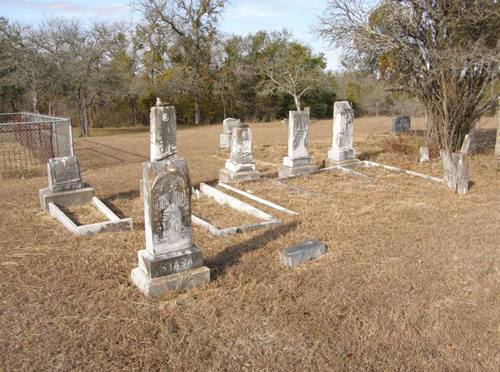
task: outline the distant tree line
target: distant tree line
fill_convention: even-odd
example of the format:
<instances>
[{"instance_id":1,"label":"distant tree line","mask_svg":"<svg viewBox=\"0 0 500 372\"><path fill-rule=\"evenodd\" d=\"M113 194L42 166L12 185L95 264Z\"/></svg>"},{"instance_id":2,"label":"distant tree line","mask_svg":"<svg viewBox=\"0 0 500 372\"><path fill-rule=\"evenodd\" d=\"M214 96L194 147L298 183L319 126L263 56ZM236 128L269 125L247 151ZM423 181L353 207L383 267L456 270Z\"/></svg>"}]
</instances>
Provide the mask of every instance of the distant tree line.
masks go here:
<instances>
[{"instance_id":1,"label":"distant tree line","mask_svg":"<svg viewBox=\"0 0 500 372\"><path fill-rule=\"evenodd\" d=\"M359 114L375 114L394 109L402 99L384 90L380 82L367 74L350 72L334 73L325 70L326 62L323 55L313 53L310 47L295 40L290 32L259 32L245 36L222 35L217 28L225 0L142 0L135 4L143 16L139 24L113 23L91 23L79 20L50 19L37 26L28 26L0 18L0 111L8 112L24 110L72 117L74 122L79 124L81 135L87 135L92 127L148 124L149 109L158 97L176 106L180 124L194 124L218 122L227 117L236 117L248 120L272 120L286 117L288 110L310 107L312 116L318 118L331 117L334 99L349 99Z\"/></svg>"}]
</instances>

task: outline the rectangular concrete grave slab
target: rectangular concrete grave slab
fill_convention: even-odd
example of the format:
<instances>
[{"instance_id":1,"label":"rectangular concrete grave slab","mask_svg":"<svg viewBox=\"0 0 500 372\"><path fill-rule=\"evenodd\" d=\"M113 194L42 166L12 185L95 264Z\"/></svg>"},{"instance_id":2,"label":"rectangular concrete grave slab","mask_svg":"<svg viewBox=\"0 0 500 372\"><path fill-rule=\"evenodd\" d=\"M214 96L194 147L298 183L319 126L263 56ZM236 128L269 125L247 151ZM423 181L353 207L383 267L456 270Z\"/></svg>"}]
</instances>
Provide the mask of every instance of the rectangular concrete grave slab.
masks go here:
<instances>
[{"instance_id":1,"label":"rectangular concrete grave slab","mask_svg":"<svg viewBox=\"0 0 500 372\"><path fill-rule=\"evenodd\" d=\"M252 224L247 224L221 229L195 215L192 215L192 222L197 225L206 230L212 235L218 237L226 235L232 235L246 231L282 224L282 221L269 214L262 211L242 201L220 191L206 184L202 183L200 185L200 191L202 195L214 199L217 203L228 206L243 213L249 214L264 221Z\"/></svg>"},{"instance_id":2,"label":"rectangular concrete grave slab","mask_svg":"<svg viewBox=\"0 0 500 372\"><path fill-rule=\"evenodd\" d=\"M355 156L353 145L353 133L354 111L348 101L339 101L334 103L333 132L332 146L328 152L328 157L326 161L326 166L330 166L351 161L353 161Z\"/></svg>"},{"instance_id":3,"label":"rectangular concrete grave slab","mask_svg":"<svg viewBox=\"0 0 500 372\"><path fill-rule=\"evenodd\" d=\"M106 217L108 221L84 225L77 225L54 203L50 202L48 205L48 211L51 216L56 219L69 231L78 236L87 236L105 232L111 232L133 230L133 222L131 218L121 219L113 212L101 201L96 197L92 197L91 201L98 211Z\"/></svg>"},{"instance_id":4,"label":"rectangular concrete grave slab","mask_svg":"<svg viewBox=\"0 0 500 372\"><path fill-rule=\"evenodd\" d=\"M386 165L371 161L362 161L363 165L367 167L378 167L391 171L399 173L403 173L408 175L425 179L431 181L439 183L444 183L445 181L441 178L439 178L420 173L399 168L387 165Z\"/></svg>"},{"instance_id":5,"label":"rectangular concrete grave slab","mask_svg":"<svg viewBox=\"0 0 500 372\"><path fill-rule=\"evenodd\" d=\"M305 262L319 257L325 254L326 250L325 245L321 242L317 240L307 240L298 244L288 248L281 252L280 257L282 262L285 266L289 268L293 268Z\"/></svg>"},{"instance_id":6,"label":"rectangular concrete grave slab","mask_svg":"<svg viewBox=\"0 0 500 372\"><path fill-rule=\"evenodd\" d=\"M298 215L298 213L286 208L279 205L257 196L231 186L223 183L219 182L219 186L224 188L228 190L246 197L259 203L275 209L288 214L294 215Z\"/></svg>"},{"instance_id":7,"label":"rectangular concrete grave slab","mask_svg":"<svg viewBox=\"0 0 500 372\"><path fill-rule=\"evenodd\" d=\"M394 133L401 133L408 132L411 128L411 117L409 116L404 115L402 116L397 116L393 118L391 132Z\"/></svg>"},{"instance_id":8,"label":"rectangular concrete grave slab","mask_svg":"<svg viewBox=\"0 0 500 372\"><path fill-rule=\"evenodd\" d=\"M47 211L49 210L49 204L52 203L64 207L70 207L70 206L87 204L91 201L95 194L94 188L90 187L84 187L78 190L74 190L55 192L51 191L49 188L39 189L39 195L40 205L42 210Z\"/></svg>"},{"instance_id":9,"label":"rectangular concrete grave slab","mask_svg":"<svg viewBox=\"0 0 500 372\"><path fill-rule=\"evenodd\" d=\"M65 156L67 157L52 158L47 162L48 185L48 189L54 192L58 192L72 190L76 190L80 189L84 186L81 177L79 163L75 156Z\"/></svg>"}]
</instances>

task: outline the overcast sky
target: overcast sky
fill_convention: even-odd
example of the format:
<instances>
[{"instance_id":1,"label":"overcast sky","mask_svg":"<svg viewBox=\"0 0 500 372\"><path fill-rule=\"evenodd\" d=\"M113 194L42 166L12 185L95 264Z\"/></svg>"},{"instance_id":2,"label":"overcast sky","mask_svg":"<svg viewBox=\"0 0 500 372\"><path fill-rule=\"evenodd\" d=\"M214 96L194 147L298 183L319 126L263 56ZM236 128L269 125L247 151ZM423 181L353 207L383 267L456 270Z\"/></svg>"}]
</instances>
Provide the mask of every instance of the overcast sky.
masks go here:
<instances>
[{"instance_id":1,"label":"overcast sky","mask_svg":"<svg viewBox=\"0 0 500 372\"><path fill-rule=\"evenodd\" d=\"M328 0L231 0L231 4L227 6L220 24L221 31L225 33L243 35L261 30L279 30L286 28L294 34L295 38L310 45L315 52L323 52L327 60L329 69L335 70L339 68L338 59L338 53L330 49L327 43L320 39L311 31L311 27L317 22L317 17L323 13ZM55 16L59 17L136 21L141 17L130 8L131 0L18 0L0 0L0 16L30 24L35 24L47 17Z\"/></svg>"}]
</instances>

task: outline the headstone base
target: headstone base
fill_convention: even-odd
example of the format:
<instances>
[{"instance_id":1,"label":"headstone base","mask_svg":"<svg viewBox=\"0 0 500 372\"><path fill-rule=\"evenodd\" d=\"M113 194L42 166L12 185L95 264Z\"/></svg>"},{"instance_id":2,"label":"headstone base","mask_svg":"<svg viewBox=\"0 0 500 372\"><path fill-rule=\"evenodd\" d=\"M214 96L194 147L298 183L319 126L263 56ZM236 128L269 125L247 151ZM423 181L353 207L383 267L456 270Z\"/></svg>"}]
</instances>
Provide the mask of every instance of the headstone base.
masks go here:
<instances>
[{"instance_id":1,"label":"headstone base","mask_svg":"<svg viewBox=\"0 0 500 372\"><path fill-rule=\"evenodd\" d=\"M256 180L260 178L260 172L254 170L248 171L243 171L235 172L225 168L224 169L220 169L219 174L219 182L228 183L237 183Z\"/></svg>"},{"instance_id":2,"label":"headstone base","mask_svg":"<svg viewBox=\"0 0 500 372\"><path fill-rule=\"evenodd\" d=\"M203 266L195 269L185 271L175 274L164 276L157 278L151 279L145 271L138 267L132 270L131 275L131 279L133 283L142 293L148 297L161 297L171 291L187 289L195 287L210 282L210 268Z\"/></svg>"},{"instance_id":3,"label":"headstone base","mask_svg":"<svg viewBox=\"0 0 500 372\"><path fill-rule=\"evenodd\" d=\"M95 189L87 186L83 188L75 190L64 191L56 192L52 191L48 188L40 189L39 192L39 197L41 209L48 212L49 208L49 203L53 203L58 206L67 207L75 205L81 205L89 203L92 199L95 194Z\"/></svg>"},{"instance_id":4,"label":"headstone base","mask_svg":"<svg viewBox=\"0 0 500 372\"><path fill-rule=\"evenodd\" d=\"M230 139L231 135L230 134L222 133L224 134L220 134L220 141L219 148L222 149L226 149L230 148Z\"/></svg>"},{"instance_id":5,"label":"headstone base","mask_svg":"<svg viewBox=\"0 0 500 372\"><path fill-rule=\"evenodd\" d=\"M278 172L278 178L287 178L301 175L310 173L315 171L319 168L318 167L314 165L310 165L291 167L284 165L283 165L279 167Z\"/></svg>"},{"instance_id":6,"label":"headstone base","mask_svg":"<svg viewBox=\"0 0 500 372\"><path fill-rule=\"evenodd\" d=\"M341 149L330 149L328 152L328 160L339 162L349 160L351 160L355 158L354 150L351 148L345 148Z\"/></svg>"},{"instance_id":7,"label":"headstone base","mask_svg":"<svg viewBox=\"0 0 500 372\"><path fill-rule=\"evenodd\" d=\"M308 261L319 257L325 254L326 250L325 245L321 242L317 240L308 240L291 247L289 247L281 252L280 258L282 262L286 267L291 268L295 267L306 261Z\"/></svg>"},{"instance_id":8,"label":"headstone base","mask_svg":"<svg viewBox=\"0 0 500 372\"><path fill-rule=\"evenodd\" d=\"M138 252L138 267L140 268L148 274L150 278L156 278L181 272L202 266L203 262L203 255L200 249L193 244L191 247L159 255L154 256L146 250L142 250Z\"/></svg>"},{"instance_id":9,"label":"headstone base","mask_svg":"<svg viewBox=\"0 0 500 372\"><path fill-rule=\"evenodd\" d=\"M329 167L341 165L348 165L355 162L359 161L358 159L354 158L338 161L337 160L333 160L329 158L328 157L325 161L325 167Z\"/></svg>"}]
</instances>

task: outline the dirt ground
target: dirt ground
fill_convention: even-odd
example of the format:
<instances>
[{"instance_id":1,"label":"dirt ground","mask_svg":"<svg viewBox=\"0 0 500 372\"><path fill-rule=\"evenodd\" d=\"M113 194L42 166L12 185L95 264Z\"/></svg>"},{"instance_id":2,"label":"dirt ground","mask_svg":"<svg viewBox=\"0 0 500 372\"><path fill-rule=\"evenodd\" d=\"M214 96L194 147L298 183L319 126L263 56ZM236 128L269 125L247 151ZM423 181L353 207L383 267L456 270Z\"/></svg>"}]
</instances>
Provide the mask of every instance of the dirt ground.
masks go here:
<instances>
[{"instance_id":1,"label":"dirt ground","mask_svg":"<svg viewBox=\"0 0 500 372\"><path fill-rule=\"evenodd\" d=\"M279 185L268 178L239 186L300 213L296 217L263 208L283 220L281 226L216 239L195 225L193 233L195 243L202 249L213 280L208 285L188 291L172 293L160 301L146 298L130 283L130 273L137 263L137 251L144 247L144 220L139 188L141 164L149 155L148 129L94 131L94 137L76 140L76 154L80 159L84 180L94 186L99 197L119 215L134 218L134 231L77 238L39 209L37 191L48 183L44 177L2 181L0 196L0 370L227 370L412 370L473 370L496 371L500 369L500 285L499 280L500 214L500 176L493 157L495 119L481 120L478 152L470 158L471 191L461 198L436 183L378 169L356 168L371 177L358 177L336 171L294 179ZM359 157L440 177L442 167L437 159L425 164L416 163L417 153L404 155L386 149L389 118L367 118L355 120L355 147ZM193 185L216 181L227 154L217 148L220 125L178 129L178 150L188 161ZM286 151L286 128L280 123L254 123L254 155L262 175L273 177ZM327 255L290 271L281 265L278 256L282 249L309 238L320 239L327 245ZM311 152L320 166L331 143L331 119L312 124ZM204 211L204 218L225 222L220 210ZM414 129L423 129L423 122L417 118L412 124Z\"/></svg>"}]
</instances>

